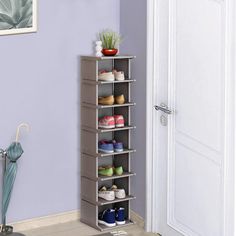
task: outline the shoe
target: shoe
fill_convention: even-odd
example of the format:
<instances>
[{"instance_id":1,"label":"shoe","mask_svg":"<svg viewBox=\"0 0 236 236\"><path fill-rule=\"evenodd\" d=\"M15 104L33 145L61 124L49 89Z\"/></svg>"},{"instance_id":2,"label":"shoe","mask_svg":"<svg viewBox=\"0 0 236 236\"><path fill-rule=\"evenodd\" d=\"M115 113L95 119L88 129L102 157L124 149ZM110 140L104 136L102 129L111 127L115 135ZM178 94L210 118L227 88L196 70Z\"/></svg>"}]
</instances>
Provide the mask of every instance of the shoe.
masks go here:
<instances>
[{"instance_id":1,"label":"shoe","mask_svg":"<svg viewBox=\"0 0 236 236\"><path fill-rule=\"evenodd\" d=\"M108 227L112 227L116 226L116 213L114 209L107 209L105 210L101 213L99 214L98 219L98 223L102 224Z\"/></svg>"},{"instance_id":2,"label":"shoe","mask_svg":"<svg viewBox=\"0 0 236 236\"><path fill-rule=\"evenodd\" d=\"M113 70L112 72L113 72L115 79L115 80L120 81L126 80L125 79L124 72L122 71Z\"/></svg>"},{"instance_id":3,"label":"shoe","mask_svg":"<svg viewBox=\"0 0 236 236\"><path fill-rule=\"evenodd\" d=\"M120 207L120 208L116 210L115 219L117 225L121 225L125 224L125 211L124 211L125 209Z\"/></svg>"},{"instance_id":4,"label":"shoe","mask_svg":"<svg viewBox=\"0 0 236 236\"><path fill-rule=\"evenodd\" d=\"M115 126L118 127L124 127L124 117L121 115L114 115L115 122Z\"/></svg>"},{"instance_id":5,"label":"shoe","mask_svg":"<svg viewBox=\"0 0 236 236\"><path fill-rule=\"evenodd\" d=\"M99 190L98 194L98 198L99 197L108 201L111 201L115 200L115 192L112 188L111 190L106 190L108 189L104 186Z\"/></svg>"},{"instance_id":6,"label":"shoe","mask_svg":"<svg viewBox=\"0 0 236 236\"><path fill-rule=\"evenodd\" d=\"M115 185L113 185L110 190L113 191L114 191L115 195L116 198L121 199L125 198L126 196L125 190L123 189L117 189L119 188Z\"/></svg>"},{"instance_id":7,"label":"shoe","mask_svg":"<svg viewBox=\"0 0 236 236\"><path fill-rule=\"evenodd\" d=\"M114 96L112 95L105 97L99 97L98 100L98 104L105 105L113 105L114 103Z\"/></svg>"},{"instance_id":8,"label":"shoe","mask_svg":"<svg viewBox=\"0 0 236 236\"><path fill-rule=\"evenodd\" d=\"M113 176L114 171L112 167L99 167L98 170L98 174L104 176L109 176L109 177Z\"/></svg>"},{"instance_id":9,"label":"shoe","mask_svg":"<svg viewBox=\"0 0 236 236\"><path fill-rule=\"evenodd\" d=\"M111 177L109 176L113 176L113 174L118 175L122 175L123 173L123 167L121 166L117 167L107 166L100 166L98 169L98 174L100 175L107 176Z\"/></svg>"},{"instance_id":10,"label":"shoe","mask_svg":"<svg viewBox=\"0 0 236 236\"><path fill-rule=\"evenodd\" d=\"M98 123L98 127L101 128L109 129L114 128L115 128L115 120L113 116L104 116L104 117L99 119Z\"/></svg>"},{"instance_id":11,"label":"shoe","mask_svg":"<svg viewBox=\"0 0 236 236\"><path fill-rule=\"evenodd\" d=\"M122 166L118 167L115 168L114 166L113 169L114 174L118 175L122 175L123 173L123 167Z\"/></svg>"},{"instance_id":12,"label":"shoe","mask_svg":"<svg viewBox=\"0 0 236 236\"><path fill-rule=\"evenodd\" d=\"M104 81L114 81L115 79L115 77L113 73L112 72L108 72L104 70L102 71L100 71L98 77L99 80Z\"/></svg>"},{"instance_id":13,"label":"shoe","mask_svg":"<svg viewBox=\"0 0 236 236\"><path fill-rule=\"evenodd\" d=\"M113 147L115 152L123 152L124 148L123 150L123 143L121 142L116 142L114 139L113 141Z\"/></svg>"},{"instance_id":14,"label":"shoe","mask_svg":"<svg viewBox=\"0 0 236 236\"><path fill-rule=\"evenodd\" d=\"M123 94L122 95L116 96L115 97L115 103L118 104L124 104L125 102L125 98Z\"/></svg>"},{"instance_id":15,"label":"shoe","mask_svg":"<svg viewBox=\"0 0 236 236\"><path fill-rule=\"evenodd\" d=\"M105 140L101 140L100 142L99 140L98 147L98 151L106 153L113 153L114 151L114 147L113 143L112 143L109 141Z\"/></svg>"}]
</instances>

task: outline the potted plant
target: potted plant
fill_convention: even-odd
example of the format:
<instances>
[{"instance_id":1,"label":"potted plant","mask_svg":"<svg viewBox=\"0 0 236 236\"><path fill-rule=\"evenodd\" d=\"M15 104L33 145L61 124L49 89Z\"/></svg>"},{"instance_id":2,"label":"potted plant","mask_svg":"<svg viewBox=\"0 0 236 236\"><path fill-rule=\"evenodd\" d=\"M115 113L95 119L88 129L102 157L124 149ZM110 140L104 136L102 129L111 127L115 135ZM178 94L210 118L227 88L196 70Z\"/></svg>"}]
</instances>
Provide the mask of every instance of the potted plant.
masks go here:
<instances>
[{"instance_id":1,"label":"potted plant","mask_svg":"<svg viewBox=\"0 0 236 236\"><path fill-rule=\"evenodd\" d=\"M99 37L102 42L102 48L103 46L102 52L104 56L115 56L118 52L118 47L121 42L122 39L120 34L111 30L105 30L99 33Z\"/></svg>"}]
</instances>

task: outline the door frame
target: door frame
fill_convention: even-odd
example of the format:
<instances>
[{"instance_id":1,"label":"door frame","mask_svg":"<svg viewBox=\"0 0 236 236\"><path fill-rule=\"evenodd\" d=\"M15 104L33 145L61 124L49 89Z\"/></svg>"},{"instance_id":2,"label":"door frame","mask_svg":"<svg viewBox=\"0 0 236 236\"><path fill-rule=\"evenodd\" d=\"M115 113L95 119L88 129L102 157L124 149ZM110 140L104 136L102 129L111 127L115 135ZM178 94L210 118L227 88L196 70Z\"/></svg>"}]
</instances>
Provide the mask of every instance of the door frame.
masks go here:
<instances>
[{"instance_id":1,"label":"door frame","mask_svg":"<svg viewBox=\"0 0 236 236\"><path fill-rule=\"evenodd\" d=\"M158 221L161 216L156 208L158 199L158 190L154 180L158 180L155 166L158 166L158 158L156 158L157 151L154 142L156 138L155 134L159 131L155 121L156 119L156 113L154 107L156 99L155 89L158 85L158 81L160 80L159 71L159 51L160 44L158 36L159 34L159 6L160 0L147 0L147 56L146 60L147 64L146 97L146 231L158 233ZM224 207L226 211L224 221L224 236L231 236L235 233L235 223L234 221L236 213L235 199L236 195L236 189L235 185L236 181L236 161L234 161L234 157L236 157L236 145L235 141L236 127L235 123L236 113L236 104L235 100L236 84L236 60L236 22L236 5L235 0L212 0L215 1L225 1L226 9L225 42L225 52L226 62L225 66L226 86L226 103L225 105L226 119L225 123L227 132L227 138L225 141L226 146L224 168L224 179L226 180L224 186ZM172 52L173 37L169 37L169 58ZM170 21L169 34L173 36L171 21L171 16L169 16ZM170 70L169 72L169 78L171 75ZM169 0L170 3L175 0ZM173 62L169 59L169 63Z\"/></svg>"},{"instance_id":2,"label":"door frame","mask_svg":"<svg viewBox=\"0 0 236 236\"><path fill-rule=\"evenodd\" d=\"M159 28L157 24L158 20L158 6L159 0L147 0L147 51L146 66L147 70L146 91L146 218L145 225L146 231L151 232L158 232L156 221L159 216L156 211L154 211L156 203L155 199L158 197L157 190L154 186L156 174L153 167L157 165L157 159L153 157L155 157L156 152L154 143L157 127L155 124L155 113L154 108L156 97L154 89L157 85L158 79L158 59L159 55L158 50L159 42L157 33ZM153 43L156 42L156 44Z\"/></svg>"}]
</instances>

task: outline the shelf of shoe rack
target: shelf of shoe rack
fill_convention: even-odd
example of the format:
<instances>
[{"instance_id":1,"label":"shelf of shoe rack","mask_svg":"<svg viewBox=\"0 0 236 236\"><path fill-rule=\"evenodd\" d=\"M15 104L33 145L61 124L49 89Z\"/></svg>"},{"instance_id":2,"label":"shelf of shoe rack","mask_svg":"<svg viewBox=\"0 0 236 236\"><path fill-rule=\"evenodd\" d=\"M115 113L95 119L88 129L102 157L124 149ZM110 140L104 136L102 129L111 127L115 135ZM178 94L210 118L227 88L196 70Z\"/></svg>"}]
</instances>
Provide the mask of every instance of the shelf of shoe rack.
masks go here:
<instances>
[{"instance_id":1,"label":"shelf of shoe rack","mask_svg":"<svg viewBox=\"0 0 236 236\"><path fill-rule=\"evenodd\" d=\"M83 79L82 83L83 81L83 83L94 84L100 85L105 84L111 84L126 83L131 83L136 81L137 80L127 79L126 79L122 81L96 81Z\"/></svg>"},{"instance_id":2,"label":"shelf of shoe rack","mask_svg":"<svg viewBox=\"0 0 236 236\"><path fill-rule=\"evenodd\" d=\"M119 152L115 152L112 154L113 156L116 155L128 154L136 152L136 150L132 149L124 149L123 151L118 153ZM96 155L99 157L106 157L111 156L111 154L105 153L104 153L101 152Z\"/></svg>"},{"instance_id":3,"label":"shelf of shoe rack","mask_svg":"<svg viewBox=\"0 0 236 236\"><path fill-rule=\"evenodd\" d=\"M99 133L113 132L117 131L128 130L134 129L137 127L135 126L126 126L122 127L109 129L104 129L100 128L96 129L92 129L88 127L82 127L82 129L92 132Z\"/></svg>"},{"instance_id":4,"label":"shelf of shoe rack","mask_svg":"<svg viewBox=\"0 0 236 236\"><path fill-rule=\"evenodd\" d=\"M96 105L85 103L83 105L90 108L97 109L113 108L121 107L134 106L137 104L135 103L128 103L122 104L106 105Z\"/></svg>"},{"instance_id":5,"label":"shelf of shoe rack","mask_svg":"<svg viewBox=\"0 0 236 236\"><path fill-rule=\"evenodd\" d=\"M137 80L131 78L131 60L136 57L132 56L98 57L87 56L82 56L81 59L81 221L101 231L123 227L134 223L130 218L130 201L136 199L130 192L130 178L137 175L131 171L131 158L137 150L131 148L131 133L136 127L131 124L131 108L137 104L131 101L131 84ZM107 208L118 208L122 206L125 210L126 223L123 225L118 225L111 228L98 223L98 214ZM113 201L107 201L98 197L98 191L101 186L110 186L114 184L125 189L127 196L123 199L116 199ZM120 128L106 129L98 128L98 118L107 115L119 114L125 117L125 127ZM123 152L105 153L98 151L98 141L105 138L108 139L113 139L124 142L124 148ZM98 81L98 72L105 69L111 71L114 69L125 72L125 81ZM124 94L126 101L124 104L105 105L98 105L98 96L106 96L111 94L116 95ZM103 176L98 175L98 167L102 165L107 165L122 166L124 170L123 175Z\"/></svg>"},{"instance_id":6,"label":"shelf of shoe rack","mask_svg":"<svg viewBox=\"0 0 236 236\"><path fill-rule=\"evenodd\" d=\"M133 225L133 222L130 220L126 220L125 224L123 225L119 225L112 227L112 230L120 228L126 226ZM108 229L107 227L103 225L99 225L99 229L102 231L104 231Z\"/></svg>"},{"instance_id":7,"label":"shelf of shoe rack","mask_svg":"<svg viewBox=\"0 0 236 236\"><path fill-rule=\"evenodd\" d=\"M98 203L97 201L96 204L96 205L101 206L107 205L109 204L121 202L126 201L133 200L137 198L131 195L129 195L127 196L123 199L116 199L113 201L107 201L103 199L99 199Z\"/></svg>"},{"instance_id":8,"label":"shelf of shoe rack","mask_svg":"<svg viewBox=\"0 0 236 236\"><path fill-rule=\"evenodd\" d=\"M96 179L99 181L104 181L118 179L129 177L135 176L136 174L137 173L129 172L125 172L121 175L114 175L110 177L111 176L101 176Z\"/></svg>"}]
</instances>

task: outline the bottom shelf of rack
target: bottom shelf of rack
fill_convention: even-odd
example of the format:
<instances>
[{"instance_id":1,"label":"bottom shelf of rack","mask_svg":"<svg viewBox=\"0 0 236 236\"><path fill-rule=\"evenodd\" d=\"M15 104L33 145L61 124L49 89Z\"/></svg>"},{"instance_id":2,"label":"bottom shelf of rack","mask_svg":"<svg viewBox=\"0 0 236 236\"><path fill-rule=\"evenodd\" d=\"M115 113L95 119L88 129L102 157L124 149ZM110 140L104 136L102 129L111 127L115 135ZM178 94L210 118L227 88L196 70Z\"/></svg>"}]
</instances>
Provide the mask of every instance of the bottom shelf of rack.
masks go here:
<instances>
[{"instance_id":1,"label":"bottom shelf of rack","mask_svg":"<svg viewBox=\"0 0 236 236\"><path fill-rule=\"evenodd\" d=\"M86 201L82 199L81 202L81 208L80 221L92 227L101 231L111 231L114 229L134 224L135 223L131 220L130 213L130 201L128 200L120 202L116 202L99 206L96 205ZM105 211L107 209L118 209L123 207L124 211L124 219L126 219L125 224L121 225L117 225L113 227L108 227L99 223L99 215Z\"/></svg>"},{"instance_id":2,"label":"bottom shelf of rack","mask_svg":"<svg viewBox=\"0 0 236 236\"><path fill-rule=\"evenodd\" d=\"M117 225L113 227L108 227L104 225L98 224L98 226L99 230L104 231L111 231L115 229L131 225L135 224L134 223L134 222L130 220L126 220L126 223L122 225Z\"/></svg>"}]
</instances>

